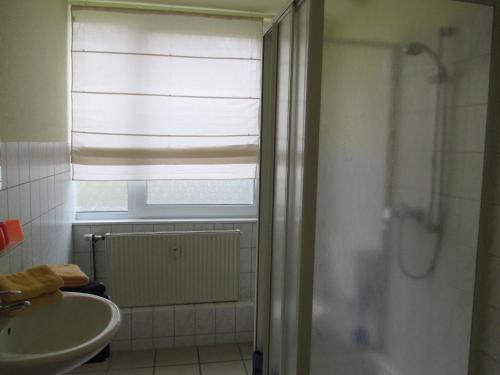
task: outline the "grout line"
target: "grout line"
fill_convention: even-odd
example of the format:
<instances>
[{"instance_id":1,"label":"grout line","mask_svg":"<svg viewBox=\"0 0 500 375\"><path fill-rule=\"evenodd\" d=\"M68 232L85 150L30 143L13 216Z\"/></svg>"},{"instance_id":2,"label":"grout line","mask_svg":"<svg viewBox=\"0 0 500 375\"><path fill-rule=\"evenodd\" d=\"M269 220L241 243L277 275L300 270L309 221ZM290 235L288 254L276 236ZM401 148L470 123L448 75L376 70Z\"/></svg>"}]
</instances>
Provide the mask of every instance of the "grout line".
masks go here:
<instances>
[{"instance_id":1,"label":"grout line","mask_svg":"<svg viewBox=\"0 0 500 375\"><path fill-rule=\"evenodd\" d=\"M60 172L45 176L46 177L41 177L34 179L30 179L29 181L16 184L11 186L7 186L4 188L0 189L0 191L6 191L10 189L18 187L29 184L33 182L39 182L39 181L53 177L59 176L67 173L71 171L69 170L61 172Z\"/></svg>"},{"instance_id":2,"label":"grout line","mask_svg":"<svg viewBox=\"0 0 500 375\"><path fill-rule=\"evenodd\" d=\"M154 349L153 362L153 375L157 374L156 373L156 369L157 355L157 351L158 350Z\"/></svg>"},{"instance_id":3,"label":"grout line","mask_svg":"<svg viewBox=\"0 0 500 375\"><path fill-rule=\"evenodd\" d=\"M199 373L200 375L202 374L201 363L200 355L199 350L199 346L196 346L198 361L198 367Z\"/></svg>"}]
</instances>

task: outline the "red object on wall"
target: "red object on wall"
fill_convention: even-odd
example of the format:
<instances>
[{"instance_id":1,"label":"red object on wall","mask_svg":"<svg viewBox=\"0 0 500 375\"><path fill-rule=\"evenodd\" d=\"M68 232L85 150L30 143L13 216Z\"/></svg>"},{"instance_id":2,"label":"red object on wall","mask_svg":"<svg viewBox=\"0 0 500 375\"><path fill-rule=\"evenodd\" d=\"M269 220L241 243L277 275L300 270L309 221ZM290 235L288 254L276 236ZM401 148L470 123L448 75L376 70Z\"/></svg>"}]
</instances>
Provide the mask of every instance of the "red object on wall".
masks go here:
<instances>
[{"instance_id":1,"label":"red object on wall","mask_svg":"<svg viewBox=\"0 0 500 375\"><path fill-rule=\"evenodd\" d=\"M4 250L7 246L7 243L5 239L3 230L0 230L0 251Z\"/></svg>"},{"instance_id":2,"label":"red object on wall","mask_svg":"<svg viewBox=\"0 0 500 375\"><path fill-rule=\"evenodd\" d=\"M15 219L17 220L8 220L4 223L6 224L9 241L14 241L16 242L25 240L24 239L24 234L21 223L19 219Z\"/></svg>"},{"instance_id":3,"label":"red object on wall","mask_svg":"<svg viewBox=\"0 0 500 375\"><path fill-rule=\"evenodd\" d=\"M6 223L4 222L0 222L0 231L2 234L4 244L5 247L9 244L10 240Z\"/></svg>"}]
</instances>

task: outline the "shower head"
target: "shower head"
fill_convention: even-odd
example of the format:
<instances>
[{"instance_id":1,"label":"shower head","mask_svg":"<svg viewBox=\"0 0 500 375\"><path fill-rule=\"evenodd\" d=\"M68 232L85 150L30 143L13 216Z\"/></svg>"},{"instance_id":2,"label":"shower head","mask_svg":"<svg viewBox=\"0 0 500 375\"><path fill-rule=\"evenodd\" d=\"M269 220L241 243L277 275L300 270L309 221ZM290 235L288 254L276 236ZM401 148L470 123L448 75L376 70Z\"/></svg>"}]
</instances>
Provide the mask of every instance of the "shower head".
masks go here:
<instances>
[{"instance_id":1,"label":"shower head","mask_svg":"<svg viewBox=\"0 0 500 375\"><path fill-rule=\"evenodd\" d=\"M427 45L419 42L410 42L402 47L402 52L409 56L417 56L423 54L421 53L426 53L432 56L435 60L440 62L440 59L437 53Z\"/></svg>"},{"instance_id":2,"label":"shower head","mask_svg":"<svg viewBox=\"0 0 500 375\"><path fill-rule=\"evenodd\" d=\"M404 46L403 45L402 52L407 55L412 56L417 56L425 52L432 53L430 54L434 55L434 53L429 47L422 43L416 42L412 42L408 44Z\"/></svg>"},{"instance_id":3,"label":"shower head","mask_svg":"<svg viewBox=\"0 0 500 375\"><path fill-rule=\"evenodd\" d=\"M438 68L438 73L437 77L431 77L431 82L441 83L446 81L448 77L447 69L442 62L440 57L435 51L425 44L418 42L410 42L402 47L401 51L405 54L409 56L418 56L425 53L431 56L435 62Z\"/></svg>"}]
</instances>

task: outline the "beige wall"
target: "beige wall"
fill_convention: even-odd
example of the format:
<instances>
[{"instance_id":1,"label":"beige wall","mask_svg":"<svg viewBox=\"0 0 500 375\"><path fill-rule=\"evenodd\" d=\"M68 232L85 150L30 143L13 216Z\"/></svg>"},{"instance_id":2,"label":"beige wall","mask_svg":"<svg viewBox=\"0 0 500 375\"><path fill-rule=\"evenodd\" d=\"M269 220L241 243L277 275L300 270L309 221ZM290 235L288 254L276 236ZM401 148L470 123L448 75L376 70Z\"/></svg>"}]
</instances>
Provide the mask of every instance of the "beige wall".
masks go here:
<instances>
[{"instance_id":1,"label":"beige wall","mask_svg":"<svg viewBox=\"0 0 500 375\"><path fill-rule=\"evenodd\" d=\"M67 0L0 0L0 80L1 84L0 97L0 139L5 142L20 141L65 141L67 137Z\"/></svg>"}]
</instances>

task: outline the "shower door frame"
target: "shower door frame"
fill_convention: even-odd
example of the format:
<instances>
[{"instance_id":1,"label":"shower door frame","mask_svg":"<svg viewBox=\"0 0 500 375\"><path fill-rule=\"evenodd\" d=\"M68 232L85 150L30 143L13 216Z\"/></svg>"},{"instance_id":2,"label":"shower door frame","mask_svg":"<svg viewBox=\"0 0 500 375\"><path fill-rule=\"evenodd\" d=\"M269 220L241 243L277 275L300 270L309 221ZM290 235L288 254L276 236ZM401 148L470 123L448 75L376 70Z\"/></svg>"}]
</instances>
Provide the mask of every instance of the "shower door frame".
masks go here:
<instances>
[{"instance_id":1,"label":"shower door frame","mask_svg":"<svg viewBox=\"0 0 500 375\"><path fill-rule=\"evenodd\" d=\"M305 14L305 27L301 32L304 38L304 57L302 91L304 95L302 99L303 109L302 118L290 124L295 127L300 122L303 142L299 146L301 153L300 158L302 166L296 175L300 180L300 191L296 192L296 199L300 200L300 221L290 224L286 219L285 241L289 238L291 233L300 233L297 243L298 275L293 292L293 319L289 320L296 333L296 344L293 348L294 367L297 374L305 375L309 374L314 262L314 251L315 231L319 125L320 115L322 52L324 8L324 0L295 0L283 11L283 15L290 11L294 13L300 8ZM256 348L264 353L263 374L270 374L269 361L269 343L277 337L270 337L270 327L272 323L270 318L272 293L270 288L273 265L271 261L272 250L269 246L273 229L267 226L265 236L259 236L259 269L258 273L256 343ZM265 223L272 224L272 208L261 205L259 225L262 230ZM278 50L277 31L281 16L275 20L272 30L273 36L273 53L275 65ZM270 89L270 108L276 107L276 87ZM269 188L273 189L273 198L275 193L273 186L265 186L266 182L261 178L261 193L269 194ZM296 51L292 51L291 71L294 76L296 69ZM261 154L270 153L268 139L262 139L261 143L268 146ZM268 114L262 113L263 124L270 125ZM260 175L269 178L267 162ZM290 83L293 91L297 86L292 77ZM290 114L294 109L293 97L289 107ZM283 330L283 315L279 329ZM281 301L281 305L284 310L286 301ZM271 221L264 216L271 213ZM296 22L292 26L295 35ZM282 348L285 344L280 340L279 344ZM286 255L280 261L286 262ZM276 117L271 122L275 126ZM291 167L288 159L287 167ZM281 364L284 357L280 357ZM287 195L287 208L289 196Z\"/></svg>"},{"instance_id":2,"label":"shower door frame","mask_svg":"<svg viewBox=\"0 0 500 375\"><path fill-rule=\"evenodd\" d=\"M474 375L479 373L481 365L480 355L483 344L484 318L484 308L487 304L489 278L489 253L494 250L495 216L495 203L500 199L496 192L499 187L497 183L498 178L497 155L499 151L498 138L499 131L497 127L500 122L500 2L496 0L453 0L457 1L493 7L493 23L491 53L489 84L483 168L481 197L479 221L478 243L476 259L474 294L469 359L469 374Z\"/></svg>"}]
</instances>

